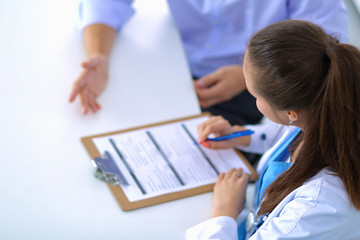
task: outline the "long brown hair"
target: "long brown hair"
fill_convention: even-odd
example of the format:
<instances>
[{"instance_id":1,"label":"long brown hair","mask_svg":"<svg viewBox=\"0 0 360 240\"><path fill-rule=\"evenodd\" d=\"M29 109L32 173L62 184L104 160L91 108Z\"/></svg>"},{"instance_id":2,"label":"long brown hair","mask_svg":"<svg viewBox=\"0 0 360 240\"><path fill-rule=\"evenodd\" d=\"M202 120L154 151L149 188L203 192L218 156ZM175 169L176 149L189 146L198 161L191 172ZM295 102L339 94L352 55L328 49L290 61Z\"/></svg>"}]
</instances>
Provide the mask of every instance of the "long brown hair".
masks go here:
<instances>
[{"instance_id":1,"label":"long brown hair","mask_svg":"<svg viewBox=\"0 0 360 240\"><path fill-rule=\"evenodd\" d=\"M261 204L259 214L264 214L270 212L291 192L299 187L325 167L329 167L333 171L342 179L351 202L360 211L360 85L360 51L351 45L339 43L337 39L327 34L318 26L309 22L296 20L286 20L269 26L255 34L250 40L247 53L248 58L253 67L258 70L254 84L254 90L268 101L274 107L279 110L300 110L305 113L305 123L301 138L291 149L292 150L302 142L293 166L270 185L265 193L266 197Z\"/></svg>"}]
</instances>

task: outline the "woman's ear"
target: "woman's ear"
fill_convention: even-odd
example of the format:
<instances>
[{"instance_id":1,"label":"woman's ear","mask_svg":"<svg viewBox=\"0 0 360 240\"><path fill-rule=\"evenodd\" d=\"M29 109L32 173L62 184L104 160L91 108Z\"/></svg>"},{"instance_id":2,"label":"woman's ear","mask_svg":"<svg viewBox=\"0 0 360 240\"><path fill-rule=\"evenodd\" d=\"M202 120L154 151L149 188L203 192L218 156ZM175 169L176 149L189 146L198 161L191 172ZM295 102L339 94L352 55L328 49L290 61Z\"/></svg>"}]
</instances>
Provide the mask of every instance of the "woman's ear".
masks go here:
<instances>
[{"instance_id":1,"label":"woman's ear","mask_svg":"<svg viewBox=\"0 0 360 240\"><path fill-rule=\"evenodd\" d=\"M289 121L290 126L291 124L299 119L299 112L294 110L289 110L288 112L287 110L287 114Z\"/></svg>"}]
</instances>

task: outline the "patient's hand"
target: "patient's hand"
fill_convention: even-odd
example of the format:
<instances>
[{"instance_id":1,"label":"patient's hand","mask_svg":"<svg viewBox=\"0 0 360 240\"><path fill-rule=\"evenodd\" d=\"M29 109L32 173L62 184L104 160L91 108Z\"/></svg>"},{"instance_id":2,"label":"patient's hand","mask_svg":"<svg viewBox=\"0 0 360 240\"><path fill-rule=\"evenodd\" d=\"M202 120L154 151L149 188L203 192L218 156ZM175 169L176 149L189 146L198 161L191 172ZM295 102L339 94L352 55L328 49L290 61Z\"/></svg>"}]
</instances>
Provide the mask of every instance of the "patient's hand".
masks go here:
<instances>
[{"instance_id":1,"label":"patient's hand","mask_svg":"<svg viewBox=\"0 0 360 240\"><path fill-rule=\"evenodd\" d=\"M69 102L73 102L77 96L79 96L83 114L87 114L89 110L92 110L95 114L101 107L97 100L98 97L104 89L107 84L108 80L108 74L109 62L108 58L104 55L96 55L82 63L83 70L80 75L74 83L69 97Z\"/></svg>"}]
</instances>

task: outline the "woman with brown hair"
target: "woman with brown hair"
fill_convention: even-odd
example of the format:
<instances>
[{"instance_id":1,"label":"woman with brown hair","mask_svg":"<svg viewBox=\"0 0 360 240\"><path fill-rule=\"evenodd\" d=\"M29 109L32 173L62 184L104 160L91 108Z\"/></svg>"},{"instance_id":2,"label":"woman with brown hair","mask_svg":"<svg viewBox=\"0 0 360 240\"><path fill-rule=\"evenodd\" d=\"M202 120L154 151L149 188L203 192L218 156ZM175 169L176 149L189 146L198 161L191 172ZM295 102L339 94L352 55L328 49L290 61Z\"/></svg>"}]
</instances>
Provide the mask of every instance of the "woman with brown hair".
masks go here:
<instances>
[{"instance_id":1,"label":"woman with brown hair","mask_svg":"<svg viewBox=\"0 0 360 240\"><path fill-rule=\"evenodd\" d=\"M290 20L273 24L256 33L250 40L244 62L244 72L247 89L256 99L258 109L269 119L279 124L289 126L282 138L265 153L260 161L260 177L257 190L257 206L255 221L248 217L248 238L257 239L360 239L360 97L360 51L351 45L339 43L336 38L328 35L318 26L306 21ZM241 169L233 169L228 172L220 174L214 188L214 199L213 218L187 230L187 239L238 239L236 219L243 208L248 177ZM217 136L228 134L238 130L241 126L232 126L221 117L213 117L199 126L199 141L202 145L213 149L249 145L253 141L250 137L234 139L221 142L209 142L205 140L211 132Z\"/></svg>"}]
</instances>

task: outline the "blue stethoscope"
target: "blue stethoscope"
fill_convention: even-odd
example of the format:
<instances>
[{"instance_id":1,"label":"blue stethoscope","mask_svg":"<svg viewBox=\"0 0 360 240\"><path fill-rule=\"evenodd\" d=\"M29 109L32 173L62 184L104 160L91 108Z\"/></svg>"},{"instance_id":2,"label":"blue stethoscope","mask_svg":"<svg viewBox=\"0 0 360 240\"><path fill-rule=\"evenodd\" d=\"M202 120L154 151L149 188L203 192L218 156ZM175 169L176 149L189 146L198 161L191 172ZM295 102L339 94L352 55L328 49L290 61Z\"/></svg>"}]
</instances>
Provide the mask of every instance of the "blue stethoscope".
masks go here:
<instances>
[{"instance_id":1,"label":"blue stethoscope","mask_svg":"<svg viewBox=\"0 0 360 240\"><path fill-rule=\"evenodd\" d=\"M259 206L261 198L264 193L266 189L276 178L290 167L292 163L286 162L290 154L288 147L297 137L302 130L296 127L283 141L274 151L269 158L266 164L258 182L257 187L258 192L257 197L257 206ZM257 216L258 215L251 211L248 215L246 221L246 231L250 236L256 232L261 226L267 218L269 214Z\"/></svg>"}]
</instances>

